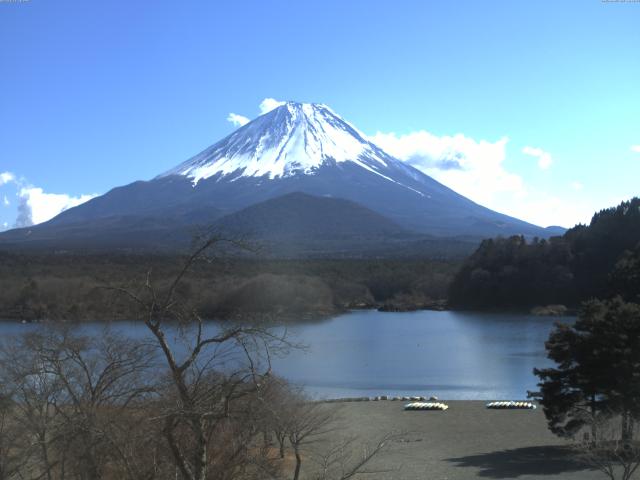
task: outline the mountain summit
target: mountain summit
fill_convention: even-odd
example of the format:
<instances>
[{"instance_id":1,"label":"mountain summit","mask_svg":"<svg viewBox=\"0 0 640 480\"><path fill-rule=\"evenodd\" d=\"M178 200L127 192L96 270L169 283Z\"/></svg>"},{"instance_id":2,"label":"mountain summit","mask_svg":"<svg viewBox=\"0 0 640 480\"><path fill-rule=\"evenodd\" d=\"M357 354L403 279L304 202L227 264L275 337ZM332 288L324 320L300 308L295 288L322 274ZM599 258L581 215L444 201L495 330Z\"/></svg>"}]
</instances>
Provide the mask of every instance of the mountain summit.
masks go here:
<instances>
[{"instance_id":1,"label":"mountain summit","mask_svg":"<svg viewBox=\"0 0 640 480\"><path fill-rule=\"evenodd\" d=\"M383 173L392 165L403 170L404 164L367 140L366 136L334 112L327 105L310 103L288 102L250 122L202 152L160 176L182 175L188 177L196 184L201 180L215 176L235 180L242 177L265 177L271 180L299 175L315 175L321 167L350 162L389 181L395 181Z\"/></svg>"},{"instance_id":2,"label":"mountain summit","mask_svg":"<svg viewBox=\"0 0 640 480\"><path fill-rule=\"evenodd\" d=\"M337 208L348 208L353 224L364 226L358 237L352 230L353 238L367 239L367 232L390 232L389 224L399 228L392 236L396 244L400 235L478 238L491 236L521 234L527 236L549 237L550 232L529 223L495 212L475 203L380 149L355 128L324 104L287 102L248 123L193 157L149 181L139 181L113 190L84 204L66 211L44 224L0 234L0 246L25 244L64 248L70 245L90 248L98 243L112 248L172 248L179 244L185 245L194 225L245 225L249 229L257 214L266 215L269 208L277 208L279 222L269 221L270 228L277 229L280 223L290 239L302 212L287 218L286 209L294 207L296 199L308 197L288 197L282 202L267 201L298 192L316 197L317 201L305 200L306 212L320 222L327 222ZM310 235L309 222L299 220L300 229ZM329 237L330 227L322 230L324 239ZM229 215L234 215L233 221L224 221ZM334 202L330 199L340 199L349 203ZM260 203L260 208L246 209Z\"/></svg>"}]
</instances>

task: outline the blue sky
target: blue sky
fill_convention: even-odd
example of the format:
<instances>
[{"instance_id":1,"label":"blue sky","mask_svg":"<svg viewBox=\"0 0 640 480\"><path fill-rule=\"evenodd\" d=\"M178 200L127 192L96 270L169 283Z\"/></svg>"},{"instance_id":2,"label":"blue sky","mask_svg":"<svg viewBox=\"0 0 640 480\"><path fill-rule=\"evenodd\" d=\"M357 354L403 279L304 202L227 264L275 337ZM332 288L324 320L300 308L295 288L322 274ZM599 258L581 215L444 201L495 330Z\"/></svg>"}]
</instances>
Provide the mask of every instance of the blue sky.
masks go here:
<instances>
[{"instance_id":1,"label":"blue sky","mask_svg":"<svg viewBox=\"0 0 640 480\"><path fill-rule=\"evenodd\" d=\"M391 152L469 197L492 208L542 225L587 222L592 212L640 193L640 2L565 1L366 1L269 1L223 2L201 1L106 1L0 1L0 227L15 225L19 206L28 206L36 223L69 205L139 179L149 179L179 163L231 132L236 127L226 119L231 112L251 118L260 114L259 104L266 98L325 103ZM464 159L462 170L440 170L441 159L453 156Z\"/></svg>"}]
</instances>

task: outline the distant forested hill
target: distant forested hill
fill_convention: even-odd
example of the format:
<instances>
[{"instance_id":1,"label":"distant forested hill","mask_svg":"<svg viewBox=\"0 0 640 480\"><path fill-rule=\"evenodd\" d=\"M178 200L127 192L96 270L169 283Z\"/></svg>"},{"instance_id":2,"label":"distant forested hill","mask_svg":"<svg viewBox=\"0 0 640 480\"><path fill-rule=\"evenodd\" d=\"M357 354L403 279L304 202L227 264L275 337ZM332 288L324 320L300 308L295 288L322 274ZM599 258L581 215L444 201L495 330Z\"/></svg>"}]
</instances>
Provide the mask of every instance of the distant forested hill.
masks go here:
<instances>
[{"instance_id":1,"label":"distant forested hill","mask_svg":"<svg viewBox=\"0 0 640 480\"><path fill-rule=\"evenodd\" d=\"M452 305L463 308L529 308L537 305L560 304L574 306L589 298L619 295L630 301L640 301L640 198L634 198L617 206L596 213L588 226L579 225L569 230L561 237L553 237L548 240L535 239L529 242L520 236L485 240L471 257L466 260L450 286L449 299Z\"/></svg>"}]
</instances>

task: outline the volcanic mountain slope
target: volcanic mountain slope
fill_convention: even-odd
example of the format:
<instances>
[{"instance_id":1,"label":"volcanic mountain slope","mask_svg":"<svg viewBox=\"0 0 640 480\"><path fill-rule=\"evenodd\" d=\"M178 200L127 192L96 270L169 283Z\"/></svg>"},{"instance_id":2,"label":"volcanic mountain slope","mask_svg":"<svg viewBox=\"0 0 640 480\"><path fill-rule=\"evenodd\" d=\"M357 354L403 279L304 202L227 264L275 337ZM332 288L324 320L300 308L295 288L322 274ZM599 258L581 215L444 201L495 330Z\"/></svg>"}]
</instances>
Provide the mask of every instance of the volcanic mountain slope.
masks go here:
<instances>
[{"instance_id":1,"label":"volcanic mountain slope","mask_svg":"<svg viewBox=\"0 0 640 480\"><path fill-rule=\"evenodd\" d=\"M235 238L259 239L259 248L264 255L289 258L348 257L416 258L425 256L443 258L451 258L469 255L476 248L476 243L467 239L456 239L436 237L410 232L385 217L354 202L327 197L318 197L296 192L255 204L220 219L213 224L213 231Z\"/></svg>"},{"instance_id":2,"label":"volcanic mountain slope","mask_svg":"<svg viewBox=\"0 0 640 480\"><path fill-rule=\"evenodd\" d=\"M393 237L404 238L411 234L395 223L381 215L354 202L341 199L316 197L299 192L295 192L261 202L224 217L214 223L214 229L232 234L249 235L254 238L275 239L306 239L310 238L322 240L334 238L375 239Z\"/></svg>"},{"instance_id":3,"label":"volcanic mountain slope","mask_svg":"<svg viewBox=\"0 0 640 480\"><path fill-rule=\"evenodd\" d=\"M478 238L490 236L518 234L545 237L549 236L545 229L490 210L471 201L383 151L325 105L289 102L252 121L187 161L149 181L141 181L117 188L80 206L67 210L48 222L34 227L8 232L0 236L0 243L16 245L26 241L35 246L45 240L48 247L86 242L89 249L98 234L106 244L116 223L118 241L114 243L127 248L127 229L140 233L140 225L148 224L151 233L137 243L149 247L179 245L192 225L208 225L221 217L258 203L294 192L300 192L318 197L349 200L378 214L405 231L438 236L461 236ZM286 214L281 219L286 226Z\"/></svg>"}]
</instances>

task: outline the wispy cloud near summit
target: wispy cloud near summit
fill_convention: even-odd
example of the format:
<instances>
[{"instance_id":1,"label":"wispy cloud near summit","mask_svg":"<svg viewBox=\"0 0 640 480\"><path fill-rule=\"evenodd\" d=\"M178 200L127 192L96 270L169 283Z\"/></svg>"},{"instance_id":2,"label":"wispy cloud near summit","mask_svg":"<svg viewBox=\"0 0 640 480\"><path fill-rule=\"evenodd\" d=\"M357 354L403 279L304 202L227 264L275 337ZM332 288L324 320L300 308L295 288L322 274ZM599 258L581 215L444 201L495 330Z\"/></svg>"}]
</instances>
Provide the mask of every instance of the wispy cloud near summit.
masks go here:
<instances>
[{"instance_id":1,"label":"wispy cloud near summit","mask_svg":"<svg viewBox=\"0 0 640 480\"><path fill-rule=\"evenodd\" d=\"M287 102L277 100L273 98L265 98L260 104L260 106L259 106L261 114L264 114L286 103Z\"/></svg>"},{"instance_id":2,"label":"wispy cloud near summit","mask_svg":"<svg viewBox=\"0 0 640 480\"><path fill-rule=\"evenodd\" d=\"M274 109L286 103L286 102L277 100L273 98L265 98L259 105L260 115L265 114ZM251 119L243 115L237 114L232 112L227 116L227 120L235 126L240 127L245 125L251 121Z\"/></svg>"},{"instance_id":3,"label":"wispy cloud near summit","mask_svg":"<svg viewBox=\"0 0 640 480\"><path fill-rule=\"evenodd\" d=\"M227 121L238 127L243 126L248 123L249 123L250 119L244 116L234 113L230 113L227 117Z\"/></svg>"}]
</instances>

